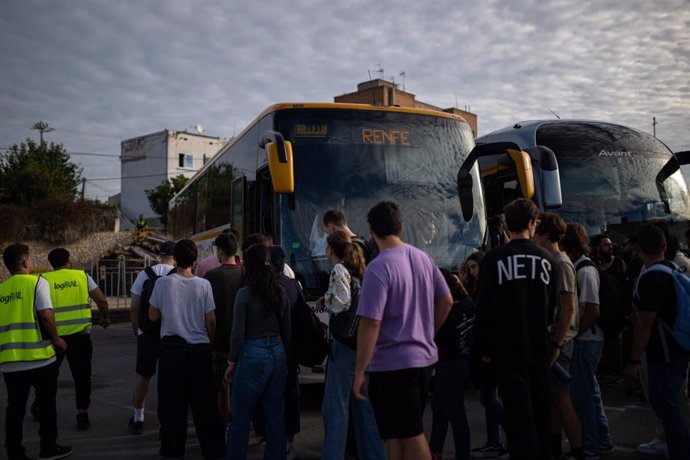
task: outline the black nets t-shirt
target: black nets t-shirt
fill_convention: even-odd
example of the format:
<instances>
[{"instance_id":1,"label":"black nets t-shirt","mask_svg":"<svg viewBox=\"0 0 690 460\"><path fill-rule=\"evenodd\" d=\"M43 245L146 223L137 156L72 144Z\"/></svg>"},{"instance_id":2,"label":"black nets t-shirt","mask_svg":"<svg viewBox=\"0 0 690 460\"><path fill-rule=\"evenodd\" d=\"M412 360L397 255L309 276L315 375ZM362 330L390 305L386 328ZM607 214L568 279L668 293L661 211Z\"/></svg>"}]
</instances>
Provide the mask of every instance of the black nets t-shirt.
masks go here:
<instances>
[{"instance_id":1,"label":"black nets t-shirt","mask_svg":"<svg viewBox=\"0 0 690 460\"><path fill-rule=\"evenodd\" d=\"M656 312L658 316L652 327L650 338L646 350L647 360L653 364L666 363L659 330L658 323L662 319L672 330L675 321L677 309L675 288L672 277L664 272L653 271L648 273L644 272L639 278L638 289L639 298L637 302L637 307L640 312ZM670 360L684 353L670 332L664 330L664 334L668 348ZM670 262L664 260L663 265L674 268Z\"/></svg>"},{"instance_id":2,"label":"black nets t-shirt","mask_svg":"<svg viewBox=\"0 0 690 460\"><path fill-rule=\"evenodd\" d=\"M489 356L497 363L516 365L545 363L549 352L549 337L547 328L550 322L549 312L553 310L555 295L558 265L554 258L545 250L532 241L525 239L517 239L488 253L483 260L481 265L474 335L476 351L481 356Z\"/></svg>"}]
</instances>

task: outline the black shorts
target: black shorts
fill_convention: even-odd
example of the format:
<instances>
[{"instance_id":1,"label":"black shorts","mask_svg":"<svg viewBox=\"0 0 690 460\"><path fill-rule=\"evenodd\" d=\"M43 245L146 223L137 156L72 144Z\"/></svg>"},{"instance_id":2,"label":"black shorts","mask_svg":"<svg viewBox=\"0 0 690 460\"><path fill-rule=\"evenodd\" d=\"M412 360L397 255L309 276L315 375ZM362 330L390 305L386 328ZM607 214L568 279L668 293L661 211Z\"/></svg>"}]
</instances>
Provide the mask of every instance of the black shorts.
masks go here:
<instances>
[{"instance_id":1,"label":"black shorts","mask_svg":"<svg viewBox=\"0 0 690 460\"><path fill-rule=\"evenodd\" d=\"M144 377L152 377L156 372L157 361L159 357L160 341L160 337L152 336L145 334L137 335L136 373Z\"/></svg>"},{"instance_id":2,"label":"black shorts","mask_svg":"<svg viewBox=\"0 0 690 460\"><path fill-rule=\"evenodd\" d=\"M385 439L398 439L411 438L423 433L423 414L430 385L431 367L426 367L369 373L369 395L381 437Z\"/></svg>"}]
</instances>

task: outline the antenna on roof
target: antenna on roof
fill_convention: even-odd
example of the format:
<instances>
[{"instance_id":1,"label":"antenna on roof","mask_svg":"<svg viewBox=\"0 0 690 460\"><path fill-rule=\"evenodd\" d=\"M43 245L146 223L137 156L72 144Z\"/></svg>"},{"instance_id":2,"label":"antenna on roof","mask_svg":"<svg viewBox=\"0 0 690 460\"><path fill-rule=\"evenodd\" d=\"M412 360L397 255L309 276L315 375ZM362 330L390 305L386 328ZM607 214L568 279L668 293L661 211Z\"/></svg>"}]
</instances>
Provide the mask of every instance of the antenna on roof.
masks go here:
<instances>
[{"instance_id":1,"label":"antenna on roof","mask_svg":"<svg viewBox=\"0 0 690 460\"><path fill-rule=\"evenodd\" d=\"M377 64L378 70L375 72L379 73L379 77L380 79L384 79L384 70L380 62L378 63Z\"/></svg>"},{"instance_id":2,"label":"antenna on roof","mask_svg":"<svg viewBox=\"0 0 690 460\"><path fill-rule=\"evenodd\" d=\"M405 71L401 71L403 72L400 72L399 76L402 77L402 91L405 91L405 79L406 75Z\"/></svg>"},{"instance_id":3,"label":"antenna on roof","mask_svg":"<svg viewBox=\"0 0 690 460\"><path fill-rule=\"evenodd\" d=\"M561 119L559 115L555 112L550 109L551 108L545 107L548 111L552 113L556 118L560 120Z\"/></svg>"},{"instance_id":4,"label":"antenna on roof","mask_svg":"<svg viewBox=\"0 0 690 460\"><path fill-rule=\"evenodd\" d=\"M373 100L373 105L376 105L376 93L373 85L371 85L372 94ZM369 80L371 84L372 81L371 72L368 69Z\"/></svg>"}]
</instances>

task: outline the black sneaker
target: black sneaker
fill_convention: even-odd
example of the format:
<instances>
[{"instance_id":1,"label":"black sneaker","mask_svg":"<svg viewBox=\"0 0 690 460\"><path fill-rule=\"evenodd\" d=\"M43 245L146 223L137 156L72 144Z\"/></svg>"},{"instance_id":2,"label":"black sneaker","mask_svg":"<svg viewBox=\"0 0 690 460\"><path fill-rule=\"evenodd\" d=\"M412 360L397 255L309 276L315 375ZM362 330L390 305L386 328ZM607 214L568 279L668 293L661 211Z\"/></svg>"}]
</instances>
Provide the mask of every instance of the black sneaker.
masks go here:
<instances>
[{"instance_id":1,"label":"black sneaker","mask_svg":"<svg viewBox=\"0 0 690 460\"><path fill-rule=\"evenodd\" d=\"M473 458L499 458L507 454L507 450L503 448L501 444L494 445L486 444L483 446L475 448L470 451L470 456Z\"/></svg>"},{"instance_id":2,"label":"black sneaker","mask_svg":"<svg viewBox=\"0 0 690 460\"><path fill-rule=\"evenodd\" d=\"M143 432L143 421L134 421L133 415L129 421L128 426L128 430L130 434L135 435L141 435Z\"/></svg>"},{"instance_id":3,"label":"black sneaker","mask_svg":"<svg viewBox=\"0 0 690 460\"><path fill-rule=\"evenodd\" d=\"M38 422L40 420L40 416L38 406L38 404L36 400L34 400L30 407L30 412L34 420L34 421Z\"/></svg>"},{"instance_id":4,"label":"black sneaker","mask_svg":"<svg viewBox=\"0 0 690 460\"><path fill-rule=\"evenodd\" d=\"M85 430L89 428L90 426L90 422L89 418L88 413L78 413L76 416L77 425L77 429L81 430Z\"/></svg>"},{"instance_id":5,"label":"black sneaker","mask_svg":"<svg viewBox=\"0 0 690 460\"><path fill-rule=\"evenodd\" d=\"M50 460L55 460L67 457L72 453L72 446L61 446L56 444L53 448L45 450L41 449L39 455L39 459Z\"/></svg>"}]
</instances>

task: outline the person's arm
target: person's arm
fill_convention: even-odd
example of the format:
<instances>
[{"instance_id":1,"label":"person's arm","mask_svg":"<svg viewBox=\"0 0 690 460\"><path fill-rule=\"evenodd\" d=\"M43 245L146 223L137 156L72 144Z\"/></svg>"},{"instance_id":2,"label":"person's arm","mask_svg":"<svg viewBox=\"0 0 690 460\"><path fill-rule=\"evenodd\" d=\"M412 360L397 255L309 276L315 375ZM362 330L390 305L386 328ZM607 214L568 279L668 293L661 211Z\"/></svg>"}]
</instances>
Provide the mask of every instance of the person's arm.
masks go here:
<instances>
[{"instance_id":1,"label":"person's arm","mask_svg":"<svg viewBox=\"0 0 690 460\"><path fill-rule=\"evenodd\" d=\"M135 336L139 335L138 334L139 324L139 311L141 299L139 295L133 293L131 294L130 311L130 317L132 329Z\"/></svg>"},{"instance_id":2,"label":"person's arm","mask_svg":"<svg viewBox=\"0 0 690 460\"><path fill-rule=\"evenodd\" d=\"M89 292L89 296L94 300L100 313L100 323L101 327L105 328L109 326L111 322L109 315L109 306L106 298L101 289L98 287Z\"/></svg>"},{"instance_id":3,"label":"person's arm","mask_svg":"<svg viewBox=\"0 0 690 460\"><path fill-rule=\"evenodd\" d=\"M52 308L47 308L38 311L37 313L42 326L49 336L53 344L63 352L67 350L67 345L65 341L58 334L56 326L54 313Z\"/></svg>"},{"instance_id":4,"label":"person's arm","mask_svg":"<svg viewBox=\"0 0 690 460\"><path fill-rule=\"evenodd\" d=\"M624 375L630 379L635 379L639 378L640 360L643 353L650 339L651 331L657 316L657 312L653 311L640 311L637 315L637 319L634 327L632 343L629 360L624 370Z\"/></svg>"},{"instance_id":5,"label":"person's arm","mask_svg":"<svg viewBox=\"0 0 690 460\"><path fill-rule=\"evenodd\" d=\"M360 317L360 321L358 331L356 357L355 372L353 386L354 397L359 400L366 400L366 377L365 372L371 361L376 343L379 335L381 325L381 321L364 317Z\"/></svg>"},{"instance_id":6,"label":"person's arm","mask_svg":"<svg viewBox=\"0 0 690 460\"><path fill-rule=\"evenodd\" d=\"M210 311L205 314L205 323L207 334L209 338L210 343L213 343L214 337L215 337L216 325L215 311Z\"/></svg>"},{"instance_id":7,"label":"person's arm","mask_svg":"<svg viewBox=\"0 0 690 460\"><path fill-rule=\"evenodd\" d=\"M339 313L346 310L351 306L351 301L350 276L345 267L341 264L336 264L333 269L329 277L329 282L328 289L324 296L324 300L323 304L326 310L330 313Z\"/></svg>"},{"instance_id":8,"label":"person's arm","mask_svg":"<svg viewBox=\"0 0 690 460\"><path fill-rule=\"evenodd\" d=\"M581 316L579 325L578 336L581 335L591 328L595 323L600 314L599 308L599 304L593 303L585 303L585 310L583 315Z\"/></svg>"},{"instance_id":9,"label":"person's arm","mask_svg":"<svg viewBox=\"0 0 690 460\"><path fill-rule=\"evenodd\" d=\"M453 303L453 300L450 292L443 297L435 300L434 305L434 333L436 334L441 327L445 321L449 313Z\"/></svg>"},{"instance_id":10,"label":"person's arm","mask_svg":"<svg viewBox=\"0 0 690 460\"><path fill-rule=\"evenodd\" d=\"M151 304L150 303L148 314L149 319L152 321L156 321L160 319L161 315L160 311L155 305Z\"/></svg>"},{"instance_id":11,"label":"person's arm","mask_svg":"<svg viewBox=\"0 0 690 460\"><path fill-rule=\"evenodd\" d=\"M228 358L228 366L224 378L226 382L231 382L233 375L235 366L240 354L246 330L246 310L249 299L245 300L246 291L242 288L236 296L233 311L233 319L230 342L230 348Z\"/></svg>"},{"instance_id":12,"label":"person's arm","mask_svg":"<svg viewBox=\"0 0 690 460\"><path fill-rule=\"evenodd\" d=\"M556 321L556 328L553 336L553 340L558 347L553 352L551 363L552 364L556 361L560 352L560 348L563 344L569 328L577 313L577 302L576 293L572 292L563 291L559 293L560 310L559 315Z\"/></svg>"}]
</instances>

